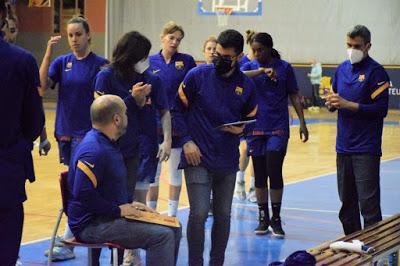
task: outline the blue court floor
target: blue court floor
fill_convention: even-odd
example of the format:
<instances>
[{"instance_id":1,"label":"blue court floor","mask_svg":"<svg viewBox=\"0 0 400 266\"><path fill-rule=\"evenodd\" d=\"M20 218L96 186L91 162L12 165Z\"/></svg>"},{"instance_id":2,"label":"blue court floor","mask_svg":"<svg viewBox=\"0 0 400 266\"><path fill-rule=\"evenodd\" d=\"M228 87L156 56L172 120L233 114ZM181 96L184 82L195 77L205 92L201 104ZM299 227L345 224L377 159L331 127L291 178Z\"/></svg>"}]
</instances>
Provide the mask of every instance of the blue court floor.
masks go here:
<instances>
[{"instance_id":1,"label":"blue court floor","mask_svg":"<svg viewBox=\"0 0 400 266\"><path fill-rule=\"evenodd\" d=\"M337 217L340 204L338 198L336 186L336 175L333 173L286 185L284 196L282 213L283 227L287 235L285 239L275 239L269 235L261 236L254 235L253 230L257 224L257 205L246 202L233 201L231 232L226 254L226 260L225 265L249 265L253 266L266 265L273 261L280 260L297 250L306 249L316 246L326 241L340 237L342 233L341 225ZM381 172L382 211L385 218L400 212L400 196L398 182L400 175L400 158L382 162ZM46 258L42 255L49 245L49 239L40 241L23 244L21 248L20 254L23 265L46 265ZM180 250L178 265L187 265L187 251L186 228L188 209L180 209L178 216L184 227ZM53 263L53 265L63 265L80 266L86 264L86 249L78 248L75 251L76 259L64 262ZM212 223L212 216L206 223L205 265L208 265L208 254L210 250L210 231ZM103 251L102 256L102 265L109 265L110 251ZM143 257L146 252L142 251Z\"/></svg>"}]
</instances>

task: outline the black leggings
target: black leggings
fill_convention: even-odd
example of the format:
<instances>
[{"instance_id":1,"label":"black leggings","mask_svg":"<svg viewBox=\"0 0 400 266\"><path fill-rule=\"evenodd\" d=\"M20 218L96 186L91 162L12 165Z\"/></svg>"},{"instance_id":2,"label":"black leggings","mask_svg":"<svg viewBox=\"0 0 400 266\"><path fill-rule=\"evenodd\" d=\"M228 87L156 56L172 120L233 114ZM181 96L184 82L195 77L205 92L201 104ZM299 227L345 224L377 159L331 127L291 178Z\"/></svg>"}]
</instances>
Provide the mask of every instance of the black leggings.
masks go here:
<instances>
[{"instance_id":1,"label":"black leggings","mask_svg":"<svg viewBox=\"0 0 400 266\"><path fill-rule=\"evenodd\" d=\"M283 180L282 171L283 163L286 152L282 151L267 151L266 155L260 156L252 156L255 178L255 188L268 188L268 176L270 180L270 189L283 189Z\"/></svg>"}]
</instances>

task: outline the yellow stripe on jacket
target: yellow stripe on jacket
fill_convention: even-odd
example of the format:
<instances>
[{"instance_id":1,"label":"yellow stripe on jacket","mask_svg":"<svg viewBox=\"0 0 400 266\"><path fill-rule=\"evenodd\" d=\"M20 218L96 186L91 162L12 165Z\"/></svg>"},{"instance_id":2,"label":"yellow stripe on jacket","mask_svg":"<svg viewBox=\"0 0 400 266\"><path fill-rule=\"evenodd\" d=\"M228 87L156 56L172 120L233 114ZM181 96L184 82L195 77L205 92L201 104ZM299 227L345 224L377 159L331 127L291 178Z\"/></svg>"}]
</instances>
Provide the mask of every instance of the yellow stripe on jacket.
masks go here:
<instances>
[{"instance_id":1,"label":"yellow stripe on jacket","mask_svg":"<svg viewBox=\"0 0 400 266\"><path fill-rule=\"evenodd\" d=\"M390 83L386 82L385 83L373 92L371 96L371 99L375 99L378 95L388 88L389 88L389 84Z\"/></svg>"},{"instance_id":2,"label":"yellow stripe on jacket","mask_svg":"<svg viewBox=\"0 0 400 266\"><path fill-rule=\"evenodd\" d=\"M84 163L80 161L79 160L77 166L82 172L86 173L85 174L90 180L95 188L97 187L97 180L96 176L88 166Z\"/></svg>"}]
</instances>

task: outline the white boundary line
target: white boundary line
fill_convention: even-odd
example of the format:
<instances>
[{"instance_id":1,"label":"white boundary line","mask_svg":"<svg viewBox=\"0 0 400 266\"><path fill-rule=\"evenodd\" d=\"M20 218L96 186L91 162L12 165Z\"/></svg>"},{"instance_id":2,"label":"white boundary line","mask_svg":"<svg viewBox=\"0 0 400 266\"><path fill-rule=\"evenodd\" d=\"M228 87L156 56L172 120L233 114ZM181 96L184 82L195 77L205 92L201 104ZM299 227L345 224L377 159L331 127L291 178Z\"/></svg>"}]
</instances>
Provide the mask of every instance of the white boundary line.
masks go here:
<instances>
[{"instance_id":1,"label":"white boundary line","mask_svg":"<svg viewBox=\"0 0 400 266\"><path fill-rule=\"evenodd\" d=\"M290 210L308 212L313 212L328 213L337 214L340 212L332 210L314 209L301 208L289 207L282 207L283 210ZM255 209L258 208L257 205L252 205L244 203L233 203L232 206L240 207L253 208ZM381 216L386 217L390 217L394 215L384 214Z\"/></svg>"},{"instance_id":2,"label":"white boundary line","mask_svg":"<svg viewBox=\"0 0 400 266\"><path fill-rule=\"evenodd\" d=\"M314 212L333 213L338 213L338 211L326 210L311 209L295 208L285 207L281 209L289 210L293 210L306 211ZM327 173L300 180L289 182L284 185L291 185L310 180L316 179L325 176L334 174L337 172L329 172L331 173ZM32 244L50 239L50 237L46 237L48 238L44 238L27 242L21 243L21 246ZM233 203L232 206L252 207L253 205L246 204L242 203ZM400 159L400 156L382 161L381 163L384 163L395 160ZM191 206L186 206L178 208L178 210L188 209ZM393 215L387 215L383 214L382 216L385 217L389 217ZM165 214L168 212L166 211L162 212L161 213L161 214ZM256 205L253 206L256 207Z\"/></svg>"},{"instance_id":3,"label":"white boundary line","mask_svg":"<svg viewBox=\"0 0 400 266\"><path fill-rule=\"evenodd\" d=\"M296 184L302 182L319 178L324 176L336 174L336 172L329 172L327 173L321 174L319 175L306 178L299 180L289 182L284 185L289 185ZM391 161L400 159L400 156L396 157L393 158L389 159L387 159L380 162L382 163L390 162Z\"/></svg>"}]
</instances>

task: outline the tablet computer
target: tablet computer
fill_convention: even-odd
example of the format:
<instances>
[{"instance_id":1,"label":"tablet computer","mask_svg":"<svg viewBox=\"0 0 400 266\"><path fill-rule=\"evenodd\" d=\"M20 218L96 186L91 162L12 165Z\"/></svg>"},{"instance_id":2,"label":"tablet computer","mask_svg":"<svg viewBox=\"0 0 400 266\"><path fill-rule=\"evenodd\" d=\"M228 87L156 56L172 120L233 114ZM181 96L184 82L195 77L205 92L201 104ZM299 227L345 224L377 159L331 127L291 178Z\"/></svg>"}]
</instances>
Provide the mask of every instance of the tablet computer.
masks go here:
<instances>
[{"instance_id":1,"label":"tablet computer","mask_svg":"<svg viewBox=\"0 0 400 266\"><path fill-rule=\"evenodd\" d=\"M218 128L220 128L226 126L238 126L254 123L258 120L254 119L252 120L245 120L239 121L228 123L223 124L217 127Z\"/></svg>"}]
</instances>

